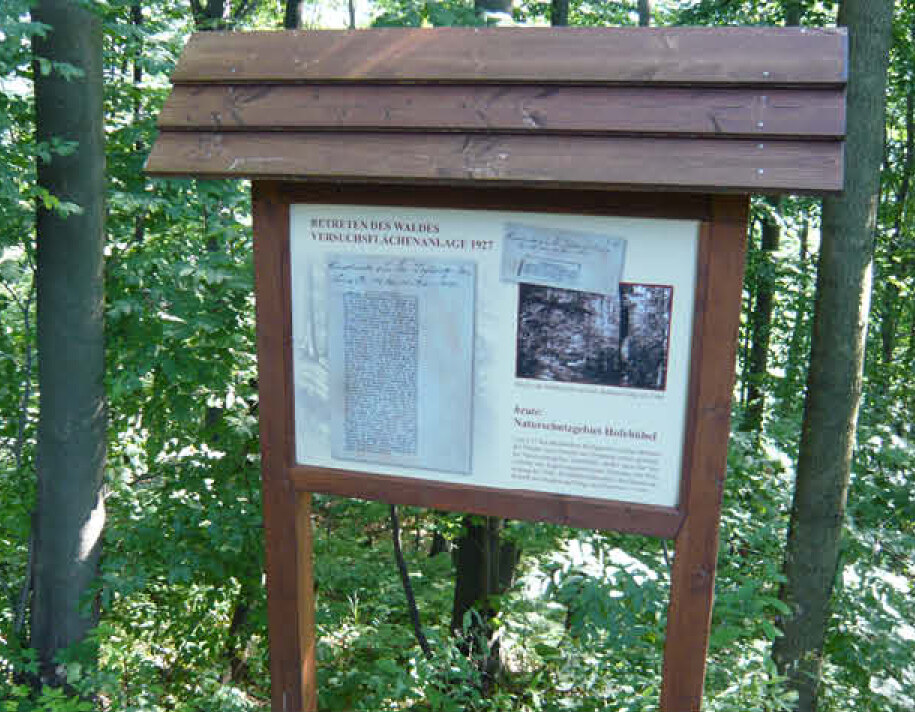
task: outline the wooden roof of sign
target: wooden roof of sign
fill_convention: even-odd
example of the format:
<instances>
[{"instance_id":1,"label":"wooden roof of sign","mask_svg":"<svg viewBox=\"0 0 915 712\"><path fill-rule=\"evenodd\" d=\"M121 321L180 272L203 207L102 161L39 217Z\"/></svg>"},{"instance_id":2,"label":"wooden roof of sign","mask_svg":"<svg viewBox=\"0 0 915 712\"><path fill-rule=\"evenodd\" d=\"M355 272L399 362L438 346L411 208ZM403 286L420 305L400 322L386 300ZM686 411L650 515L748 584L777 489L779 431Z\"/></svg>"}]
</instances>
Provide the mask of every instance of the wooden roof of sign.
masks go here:
<instances>
[{"instance_id":1,"label":"wooden roof of sign","mask_svg":"<svg viewBox=\"0 0 915 712\"><path fill-rule=\"evenodd\" d=\"M848 40L843 29L777 28L677 28L460 28L290 32L202 33L192 36L173 74L174 89L159 118L160 134L146 166L152 175L463 185L500 184L522 186L760 192L832 192L842 189Z\"/></svg>"}]
</instances>

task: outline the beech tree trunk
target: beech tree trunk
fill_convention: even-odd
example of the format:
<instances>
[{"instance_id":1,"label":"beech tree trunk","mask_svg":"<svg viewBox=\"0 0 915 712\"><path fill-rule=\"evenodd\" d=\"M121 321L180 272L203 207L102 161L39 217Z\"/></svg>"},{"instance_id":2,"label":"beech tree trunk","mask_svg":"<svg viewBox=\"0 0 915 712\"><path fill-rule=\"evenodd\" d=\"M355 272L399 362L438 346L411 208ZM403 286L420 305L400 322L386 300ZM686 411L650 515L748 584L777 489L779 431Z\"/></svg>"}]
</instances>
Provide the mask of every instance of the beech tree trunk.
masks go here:
<instances>
[{"instance_id":1,"label":"beech tree trunk","mask_svg":"<svg viewBox=\"0 0 915 712\"><path fill-rule=\"evenodd\" d=\"M56 685L64 681L55 664L57 652L82 640L96 618L91 604L84 599L97 572L105 515L101 488L105 464L107 419L104 388L103 273L105 168L103 120L102 39L100 18L77 0L39 0L31 16L51 27L46 37L36 37L32 48L36 58L35 89L37 140L42 143L57 139L78 144L73 154L38 162L38 184L60 200L79 205L79 212L65 217L40 205L37 216L37 289L40 410L37 450L38 486L35 525L34 595L31 622L31 645L38 650L42 680ZM57 71L45 72L40 68L48 60L78 67L84 75L66 80Z\"/></svg>"},{"instance_id":2,"label":"beech tree trunk","mask_svg":"<svg viewBox=\"0 0 915 712\"><path fill-rule=\"evenodd\" d=\"M773 658L799 695L797 709L806 712L815 711L823 661L823 650L833 584L840 572L839 549L861 389L872 258L879 194L879 171L882 158L886 78L894 7L891 0L842 0L838 23L848 27L850 40L845 194L824 199L821 251L819 259L812 350L804 418L784 570L787 579L780 594L792 611L780 624L784 635L774 641Z\"/></svg>"}]
</instances>

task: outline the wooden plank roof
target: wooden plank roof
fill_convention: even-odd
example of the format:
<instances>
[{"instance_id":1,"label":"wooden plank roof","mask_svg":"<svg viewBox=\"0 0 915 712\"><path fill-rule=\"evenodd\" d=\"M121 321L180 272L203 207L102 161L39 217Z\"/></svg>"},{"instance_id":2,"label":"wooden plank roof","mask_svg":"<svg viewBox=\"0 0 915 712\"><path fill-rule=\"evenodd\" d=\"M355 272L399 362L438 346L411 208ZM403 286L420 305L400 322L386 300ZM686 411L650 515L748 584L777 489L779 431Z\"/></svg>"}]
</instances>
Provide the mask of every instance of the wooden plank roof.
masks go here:
<instances>
[{"instance_id":1,"label":"wooden plank roof","mask_svg":"<svg viewBox=\"0 0 915 712\"><path fill-rule=\"evenodd\" d=\"M173 75L174 89L159 118L160 135L146 165L150 174L436 184L485 184L757 192L831 192L842 188L847 37L842 30L789 28L444 28L297 32L203 33L192 36Z\"/></svg>"}]
</instances>

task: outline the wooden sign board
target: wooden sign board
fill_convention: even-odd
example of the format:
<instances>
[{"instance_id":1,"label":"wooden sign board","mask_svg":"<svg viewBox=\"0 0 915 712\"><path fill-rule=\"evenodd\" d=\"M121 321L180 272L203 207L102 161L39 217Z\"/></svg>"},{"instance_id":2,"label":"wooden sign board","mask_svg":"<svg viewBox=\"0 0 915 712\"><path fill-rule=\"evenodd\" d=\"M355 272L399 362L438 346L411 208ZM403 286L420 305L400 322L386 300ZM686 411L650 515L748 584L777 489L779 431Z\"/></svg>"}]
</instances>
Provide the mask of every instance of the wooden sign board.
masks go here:
<instances>
[{"instance_id":1,"label":"wooden sign board","mask_svg":"<svg viewBox=\"0 0 915 712\"><path fill-rule=\"evenodd\" d=\"M699 221L515 211L461 210L415 205L392 206L299 203L290 205L290 302L292 330L296 472L312 490L359 496L367 488L403 489L405 497L450 509L450 491L464 488L481 502L498 501L487 514L557 520L579 526L614 527L607 514L587 517L582 512L601 509L605 500L639 506L642 511L677 521L686 428ZM540 506L543 514L513 506L515 493ZM563 515L549 501L557 495L588 501L565 505ZM657 533L646 521L634 523L646 533Z\"/></svg>"},{"instance_id":2,"label":"wooden sign board","mask_svg":"<svg viewBox=\"0 0 915 712\"><path fill-rule=\"evenodd\" d=\"M741 196L653 195L550 191L478 192L454 189L359 188L256 182L254 194L262 428L267 516L274 526L287 516L284 531L268 530L268 568L273 599L298 600L299 614L313 606L302 548L292 546L302 526L291 493L325 492L397 503L678 538L665 664L678 673L665 676L665 709L695 709L701 696L707 643L721 493L723 482L744 258L747 199ZM346 299L333 283L334 271L353 265L390 264L386 244L371 252L361 243L308 250L327 224L343 236L362 230L360 221L393 222L395 214L437 226L443 236L452 216L462 224L539 224L615 231L629 239L621 283L625 292L645 283L647 295L665 304L655 318L670 320L663 390L656 381L625 386L618 371L608 375L615 383L601 384L519 377L518 321L523 285L501 281L499 252L504 255L506 236L477 264L470 241L461 261L478 266L479 288L454 300L460 309L493 299L493 314L474 306L473 321L494 320L489 349L500 373L488 373L483 366L453 377L468 389L464 408L452 408L441 418L470 437L487 428L508 449L486 458L478 452L460 453L453 468L467 467L467 473L378 462L378 453L354 458L345 451L335 455L333 427L347 428L346 415L330 412L353 396L352 409L373 411L359 402L363 385L332 400L334 368L347 367L347 343L332 345L333 331L346 330ZM398 374L380 387L410 390L408 375L426 367L411 351L425 316L421 303L396 309L385 303L408 291L372 284L351 292L350 358L388 358L397 363ZM577 467L550 466L558 455L580 445L587 454L585 473L630 472L616 462L632 456L636 466L629 476L636 480L649 466L658 473L655 490L606 487L607 498L561 492L584 480ZM287 608L271 633L271 651L287 661L280 674L297 669L294 660L312 661L313 629L293 640ZM403 413L403 393L386 393L398 410L384 414L388 429L375 435L373 422L355 437L420 439L413 431L428 424ZM541 451L517 459L559 479L559 486L532 487L511 477L518 447ZM479 357L479 338L470 353L440 352L440 367L456 373L459 358ZM401 321L377 332L367 292L383 303L386 319ZM351 365L350 377L371 379L393 363ZM548 429L549 438L524 423L605 429L598 433ZM501 467L505 487L471 481L487 477L487 467ZM478 406L472 399L487 387L509 394ZM559 301L554 318L587 307ZM643 407L647 419L629 426L624 420ZM399 354L384 354L386 336L395 342ZM480 209L454 211L450 206L470 203ZM674 442L665 450L655 444L665 436ZM515 407L544 413L515 414ZM485 239L484 229L466 232ZM387 456L396 448L385 439ZM337 364L328 361L336 348Z\"/></svg>"},{"instance_id":3,"label":"wooden sign board","mask_svg":"<svg viewBox=\"0 0 915 712\"><path fill-rule=\"evenodd\" d=\"M846 36L838 31L726 28L540 30L496 29L202 35L192 38L178 67L147 169L156 174L253 177L261 436L273 710L314 710L317 705L310 493L323 492L435 508L676 538L661 698L664 712L700 709L713 594L750 191L835 191L842 186Z\"/></svg>"}]
</instances>

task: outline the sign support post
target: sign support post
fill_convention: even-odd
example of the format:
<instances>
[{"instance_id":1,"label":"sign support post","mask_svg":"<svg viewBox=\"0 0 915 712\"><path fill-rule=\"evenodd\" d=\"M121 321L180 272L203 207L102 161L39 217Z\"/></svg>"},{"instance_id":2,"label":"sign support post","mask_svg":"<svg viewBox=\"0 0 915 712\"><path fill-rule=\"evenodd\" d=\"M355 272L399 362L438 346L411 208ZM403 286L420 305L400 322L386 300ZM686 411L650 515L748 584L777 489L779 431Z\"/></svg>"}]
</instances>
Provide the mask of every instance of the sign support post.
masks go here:
<instances>
[{"instance_id":1,"label":"sign support post","mask_svg":"<svg viewBox=\"0 0 915 712\"><path fill-rule=\"evenodd\" d=\"M721 502L725 477L733 372L720 369L716 364L735 363L746 243L748 201L742 197L719 197L713 201L712 220L707 226L709 248L707 257L700 258L699 290L696 307L697 322L694 328L700 333L701 352L692 354L692 382L698 392L696 399L704 405L693 415L694 445L684 456L690 460L690 483L685 495L687 515L676 539L667 627L661 697L661 711L699 710L701 703L714 593Z\"/></svg>"}]
</instances>

